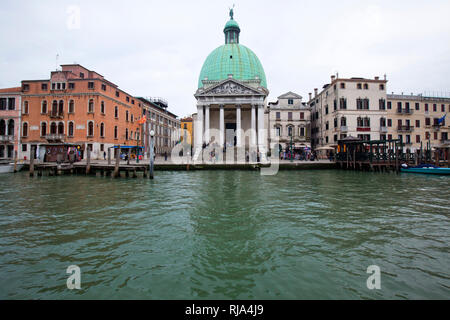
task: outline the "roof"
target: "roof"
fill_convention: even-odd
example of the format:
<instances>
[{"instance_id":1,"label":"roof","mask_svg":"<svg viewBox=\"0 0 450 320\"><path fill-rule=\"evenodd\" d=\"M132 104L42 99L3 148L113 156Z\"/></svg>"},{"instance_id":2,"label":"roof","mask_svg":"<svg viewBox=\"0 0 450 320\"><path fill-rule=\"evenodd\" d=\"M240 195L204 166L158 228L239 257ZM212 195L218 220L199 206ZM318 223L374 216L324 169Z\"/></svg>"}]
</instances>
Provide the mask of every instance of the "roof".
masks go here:
<instances>
[{"instance_id":1,"label":"roof","mask_svg":"<svg viewBox=\"0 0 450 320\"><path fill-rule=\"evenodd\" d=\"M8 88L0 89L0 93L16 93L21 92L22 88L20 87L11 87L13 88Z\"/></svg>"}]
</instances>

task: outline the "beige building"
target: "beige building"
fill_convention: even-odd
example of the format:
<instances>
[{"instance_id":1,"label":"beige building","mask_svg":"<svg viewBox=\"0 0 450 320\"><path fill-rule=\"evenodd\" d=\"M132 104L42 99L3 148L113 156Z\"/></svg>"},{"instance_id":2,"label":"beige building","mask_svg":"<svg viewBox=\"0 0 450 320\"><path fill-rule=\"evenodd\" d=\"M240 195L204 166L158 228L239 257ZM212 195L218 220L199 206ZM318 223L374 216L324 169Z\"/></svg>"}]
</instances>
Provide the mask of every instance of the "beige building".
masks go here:
<instances>
[{"instance_id":1,"label":"beige building","mask_svg":"<svg viewBox=\"0 0 450 320\"><path fill-rule=\"evenodd\" d=\"M443 118L450 110L450 98L427 97L420 95L399 95L391 94L387 96L387 139L401 139L405 147L413 151L420 149L422 142L422 147L426 148L428 142L435 148L449 143L450 122L447 116L439 125L439 119Z\"/></svg>"},{"instance_id":2,"label":"beige building","mask_svg":"<svg viewBox=\"0 0 450 320\"><path fill-rule=\"evenodd\" d=\"M278 97L277 102L270 102L268 105L268 123L267 128L269 128L269 145L271 146L275 143L279 143L279 151L286 151L290 150L292 142L292 149L296 152L301 152L305 150L305 148L310 149L311 145L310 137L311 127L311 114L310 109L306 103L302 101L302 97L296 93L288 92Z\"/></svg>"},{"instance_id":3,"label":"beige building","mask_svg":"<svg viewBox=\"0 0 450 320\"><path fill-rule=\"evenodd\" d=\"M348 136L358 137L367 140L378 140L384 137L387 133L387 128L385 123L386 117L386 86L387 80L376 77L374 79L356 78L345 79L337 77L333 75L330 83L323 86L323 89L319 94L318 89L314 89L314 96L310 93L308 105L311 109L312 145L314 149L320 147L336 147L337 141Z\"/></svg>"}]
</instances>

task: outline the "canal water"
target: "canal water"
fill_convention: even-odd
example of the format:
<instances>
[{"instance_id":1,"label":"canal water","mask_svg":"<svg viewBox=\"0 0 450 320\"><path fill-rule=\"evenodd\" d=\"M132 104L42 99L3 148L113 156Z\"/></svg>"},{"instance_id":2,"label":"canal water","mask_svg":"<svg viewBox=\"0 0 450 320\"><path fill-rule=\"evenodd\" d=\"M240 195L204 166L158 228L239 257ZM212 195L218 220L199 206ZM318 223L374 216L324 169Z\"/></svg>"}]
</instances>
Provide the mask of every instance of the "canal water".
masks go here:
<instances>
[{"instance_id":1,"label":"canal water","mask_svg":"<svg viewBox=\"0 0 450 320\"><path fill-rule=\"evenodd\" d=\"M76 176L30 178L26 173L0 175L0 299L342 299L450 299L450 178L410 174L386 174L327 170L323 171L283 171L274 176L261 176L258 172L238 171L155 172L155 180ZM66 268L76 264L81 269L81 290L68 290ZM381 290L368 290L366 283L368 278L367 267L377 265L381 271Z\"/></svg>"}]
</instances>

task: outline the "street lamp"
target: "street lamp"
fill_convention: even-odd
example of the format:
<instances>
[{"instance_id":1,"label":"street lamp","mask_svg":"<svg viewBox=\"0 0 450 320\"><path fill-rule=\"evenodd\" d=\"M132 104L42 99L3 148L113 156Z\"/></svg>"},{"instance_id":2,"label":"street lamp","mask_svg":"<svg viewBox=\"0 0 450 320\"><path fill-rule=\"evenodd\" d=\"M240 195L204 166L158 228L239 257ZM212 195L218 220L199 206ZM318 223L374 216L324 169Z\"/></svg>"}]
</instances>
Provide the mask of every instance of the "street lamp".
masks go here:
<instances>
[{"instance_id":1,"label":"street lamp","mask_svg":"<svg viewBox=\"0 0 450 320\"><path fill-rule=\"evenodd\" d=\"M153 179L153 175L154 157L154 153L153 140L155 132L152 129L150 132L150 179Z\"/></svg>"}]
</instances>

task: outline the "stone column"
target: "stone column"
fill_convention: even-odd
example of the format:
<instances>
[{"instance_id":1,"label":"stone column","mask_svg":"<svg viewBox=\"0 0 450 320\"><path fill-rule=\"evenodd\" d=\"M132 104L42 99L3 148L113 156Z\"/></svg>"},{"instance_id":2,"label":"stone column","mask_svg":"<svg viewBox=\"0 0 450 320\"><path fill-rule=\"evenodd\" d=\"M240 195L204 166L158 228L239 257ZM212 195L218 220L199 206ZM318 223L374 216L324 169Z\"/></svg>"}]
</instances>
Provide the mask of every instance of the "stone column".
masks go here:
<instances>
[{"instance_id":1,"label":"stone column","mask_svg":"<svg viewBox=\"0 0 450 320\"><path fill-rule=\"evenodd\" d=\"M258 105L258 146L259 150L261 153L265 152L265 141L264 122L264 106L262 105Z\"/></svg>"},{"instance_id":2,"label":"stone column","mask_svg":"<svg viewBox=\"0 0 450 320\"><path fill-rule=\"evenodd\" d=\"M210 141L210 135L209 131L210 127L210 105L206 106L205 107L205 138L204 138L206 143L208 144Z\"/></svg>"},{"instance_id":3,"label":"stone column","mask_svg":"<svg viewBox=\"0 0 450 320\"><path fill-rule=\"evenodd\" d=\"M236 143L237 147L241 147L241 105L237 105L236 108Z\"/></svg>"},{"instance_id":4,"label":"stone column","mask_svg":"<svg viewBox=\"0 0 450 320\"><path fill-rule=\"evenodd\" d=\"M252 105L251 108L251 143L251 147L256 147L256 120L255 105Z\"/></svg>"},{"instance_id":5,"label":"stone column","mask_svg":"<svg viewBox=\"0 0 450 320\"><path fill-rule=\"evenodd\" d=\"M224 146L225 129L224 118L224 106L222 105L220 105L220 148L223 148Z\"/></svg>"},{"instance_id":6,"label":"stone column","mask_svg":"<svg viewBox=\"0 0 450 320\"><path fill-rule=\"evenodd\" d=\"M195 131L196 138L196 142L197 148L202 148L203 140L203 105L199 105L198 107L197 105L197 113L196 132Z\"/></svg>"}]
</instances>

